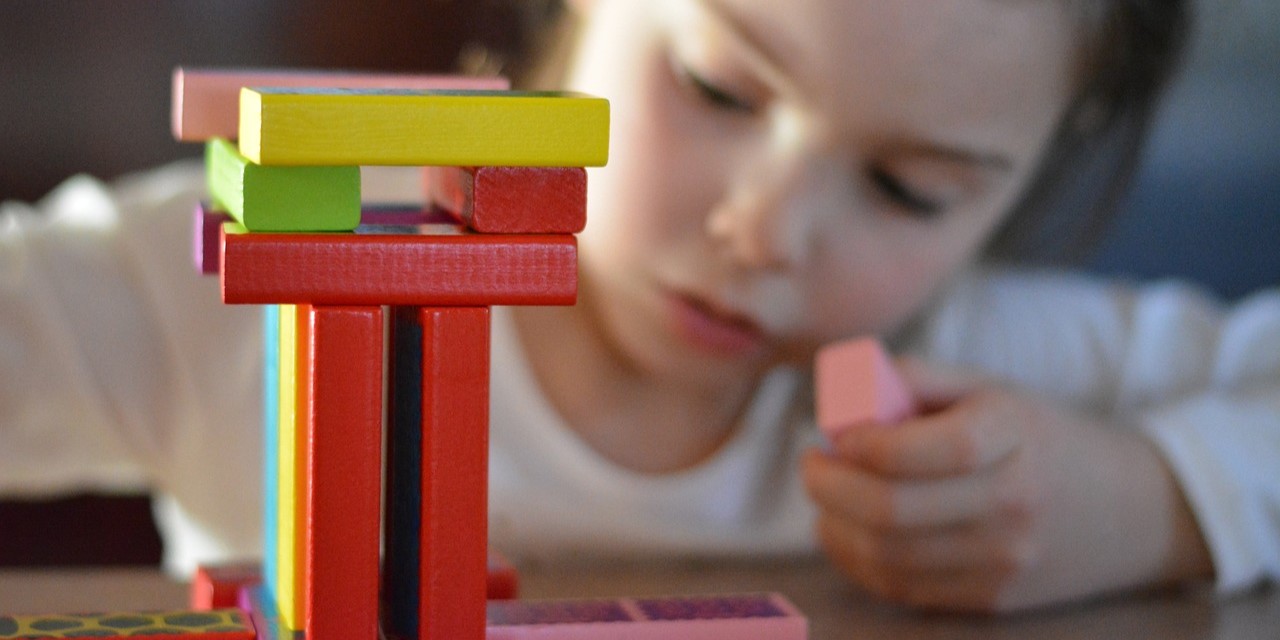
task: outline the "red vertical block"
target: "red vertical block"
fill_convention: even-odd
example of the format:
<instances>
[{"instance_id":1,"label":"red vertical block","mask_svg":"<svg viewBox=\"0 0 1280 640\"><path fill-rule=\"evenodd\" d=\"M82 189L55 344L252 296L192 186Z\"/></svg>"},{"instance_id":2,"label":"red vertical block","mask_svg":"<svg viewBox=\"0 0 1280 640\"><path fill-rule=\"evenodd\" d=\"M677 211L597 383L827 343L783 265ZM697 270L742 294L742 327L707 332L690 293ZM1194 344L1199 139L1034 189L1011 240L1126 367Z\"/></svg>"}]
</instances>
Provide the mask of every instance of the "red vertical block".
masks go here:
<instances>
[{"instance_id":1,"label":"red vertical block","mask_svg":"<svg viewBox=\"0 0 1280 640\"><path fill-rule=\"evenodd\" d=\"M313 307L308 310L306 389L308 484L306 494L307 524L304 536L306 572L306 637L310 640L376 640L378 636L378 593L382 399L383 313L381 307Z\"/></svg>"},{"instance_id":2,"label":"red vertical block","mask_svg":"<svg viewBox=\"0 0 1280 640\"><path fill-rule=\"evenodd\" d=\"M571 234L582 231L586 223L586 171L580 167L437 167L424 168L424 179L428 200L452 212L471 229L482 233Z\"/></svg>"},{"instance_id":3,"label":"red vertical block","mask_svg":"<svg viewBox=\"0 0 1280 640\"><path fill-rule=\"evenodd\" d=\"M482 640L485 636L485 611L487 587L487 492L489 355L489 310L485 308L423 308L418 313L422 328L422 477L420 543L419 640Z\"/></svg>"}]
</instances>

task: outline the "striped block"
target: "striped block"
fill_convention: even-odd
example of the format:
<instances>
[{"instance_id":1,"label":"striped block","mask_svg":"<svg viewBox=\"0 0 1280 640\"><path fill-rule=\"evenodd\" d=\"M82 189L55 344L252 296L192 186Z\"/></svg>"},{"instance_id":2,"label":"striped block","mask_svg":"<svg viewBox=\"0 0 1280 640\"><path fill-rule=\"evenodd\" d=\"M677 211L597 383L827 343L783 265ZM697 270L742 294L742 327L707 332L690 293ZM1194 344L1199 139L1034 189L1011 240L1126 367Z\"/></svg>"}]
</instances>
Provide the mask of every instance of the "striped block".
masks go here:
<instances>
[{"instance_id":1,"label":"striped block","mask_svg":"<svg viewBox=\"0 0 1280 640\"><path fill-rule=\"evenodd\" d=\"M261 165L315 165L602 166L608 158L609 108L606 100L580 94L541 92L367 90L280 88L245 89L241 92L239 142L242 155Z\"/></svg>"},{"instance_id":2,"label":"striped block","mask_svg":"<svg viewBox=\"0 0 1280 640\"><path fill-rule=\"evenodd\" d=\"M506 78L372 73L349 73L307 70L269 70L178 68L172 73L171 126L175 139L186 142L203 142L215 137L234 138L238 135L239 95L242 87L313 87L431 89L439 90L470 89L504 90L510 86Z\"/></svg>"},{"instance_id":3,"label":"striped block","mask_svg":"<svg viewBox=\"0 0 1280 640\"><path fill-rule=\"evenodd\" d=\"M360 223L360 175L358 166L288 167L265 167L252 163L238 152L232 144L224 139L214 139L207 143L205 157L208 187L215 207L225 211L251 231L351 231Z\"/></svg>"},{"instance_id":4,"label":"striped block","mask_svg":"<svg viewBox=\"0 0 1280 640\"><path fill-rule=\"evenodd\" d=\"M425 167L424 178L428 200L453 213L469 228L482 233L525 233L536 234L579 233L586 225L587 172L581 167Z\"/></svg>"},{"instance_id":5,"label":"striped block","mask_svg":"<svg viewBox=\"0 0 1280 640\"><path fill-rule=\"evenodd\" d=\"M255 631L247 616L238 609L218 609L210 611L116 612L101 613L0 616L0 639L39 638L66 638L89 637L112 639L146 636L150 640L255 640Z\"/></svg>"},{"instance_id":6,"label":"striped block","mask_svg":"<svg viewBox=\"0 0 1280 640\"><path fill-rule=\"evenodd\" d=\"M729 595L546 601L530 600L492 601L487 604L487 640L663 640L674 638L685 640L805 640L808 634L807 619L784 597L777 593Z\"/></svg>"},{"instance_id":7,"label":"striped block","mask_svg":"<svg viewBox=\"0 0 1280 640\"><path fill-rule=\"evenodd\" d=\"M221 251L223 301L230 304L305 303L334 305L464 306L573 304L577 289L577 245L573 235L465 235L289 234L244 233L242 228L224 224Z\"/></svg>"},{"instance_id":8,"label":"striped block","mask_svg":"<svg viewBox=\"0 0 1280 640\"><path fill-rule=\"evenodd\" d=\"M871 338L861 338L832 344L821 348L815 359L815 397L817 422L823 433L831 440L846 429L867 424L894 424L910 417L916 412L915 402L906 384L898 375L888 354L878 340Z\"/></svg>"}]
</instances>

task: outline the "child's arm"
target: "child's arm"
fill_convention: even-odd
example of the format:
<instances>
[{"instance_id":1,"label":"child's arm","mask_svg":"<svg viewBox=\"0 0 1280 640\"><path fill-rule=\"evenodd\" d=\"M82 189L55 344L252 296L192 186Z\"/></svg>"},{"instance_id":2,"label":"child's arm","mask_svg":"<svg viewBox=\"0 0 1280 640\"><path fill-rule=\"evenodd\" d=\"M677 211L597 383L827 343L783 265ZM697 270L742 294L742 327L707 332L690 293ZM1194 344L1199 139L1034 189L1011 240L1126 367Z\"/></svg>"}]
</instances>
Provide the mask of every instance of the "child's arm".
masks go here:
<instances>
[{"instance_id":1,"label":"child's arm","mask_svg":"<svg viewBox=\"0 0 1280 640\"><path fill-rule=\"evenodd\" d=\"M230 539L216 528L244 529L242 554L257 543L250 525L258 516L256 482L219 477L223 474L257 476L260 354L258 309L249 307L225 308L219 300L217 278L196 276L191 263L191 210L203 191L203 171L194 165L158 170L108 186L83 176L68 181L35 206L6 202L0 209L0 491L11 496L87 489L154 488L180 497L186 516L213 526L217 539Z\"/></svg>"},{"instance_id":2,"label":"child's arm","mask_svg":"<svg viewBox=\"0 0 1280 640\"><path fill-rule=\"evenodd\" d=\"M931 607L990 610L1016 609L1212 575L1216 569L1219 585L1229 589L1280 572L1274 564L1280 537L1264 517L1280 500L1280 380L1280 295L1268 293L1227 315L1205 307L1202 299L1153 290L1134 298L1086 288L1088 295L1066 297L1085 306L1114 304L1114 327L1100 331L1098 308L1088 313L1086 336L1058 335L1053 343L1072 348L1067 354L1040 347L1051 340L1039 328L1061 330L1079 309L1049 304L1043 318L1022 318L1032 329L1005 324L1014 314L980 295L973 307L974 324L963 325L964 346L983 343L1002 360L988 362L988 370L1043 383L1041 393L1018 391L982 377L906 360L901 369L924 414L893 429L853 429L837 440L834 455L813 454L805 463L806 481L820 508L820 536L836 562L866 587L895 599ZM1028 352L1030 361L1003 360L1013 344ZM1084 398L1095 414L1066 408ZM1145 435L1118 422L1139 424ZM1081 346L1099 351L1090 359Z\"/></svg>"}]
</instances>

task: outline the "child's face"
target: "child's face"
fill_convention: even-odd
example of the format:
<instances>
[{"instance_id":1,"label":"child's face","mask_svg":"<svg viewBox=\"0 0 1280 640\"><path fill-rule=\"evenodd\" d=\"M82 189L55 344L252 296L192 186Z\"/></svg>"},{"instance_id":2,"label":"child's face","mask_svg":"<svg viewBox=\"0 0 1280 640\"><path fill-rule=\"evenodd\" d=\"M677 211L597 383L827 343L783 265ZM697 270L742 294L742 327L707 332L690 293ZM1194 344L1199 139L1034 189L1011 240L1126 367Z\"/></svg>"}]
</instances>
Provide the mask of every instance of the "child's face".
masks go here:
<instances>
[{"instance_id":1,"label":"child's face","mask_svg":"<svg viewBox=\"0 0 1280 640\"><path fill-rule=\"evenodd\" d=\"M1039 0L585 0L585 31L568 82L574 88L610 98L613 117L610 165L591 174L589 222L582 241L583 299L602 335L625 357L650 372L704 383L785 360L805 362L819 344L849 335L891 332L918 310L947 278L972 259L1028 182L1072 92L1073 36L1062 2Z\"/></svg>"}]
</instances>

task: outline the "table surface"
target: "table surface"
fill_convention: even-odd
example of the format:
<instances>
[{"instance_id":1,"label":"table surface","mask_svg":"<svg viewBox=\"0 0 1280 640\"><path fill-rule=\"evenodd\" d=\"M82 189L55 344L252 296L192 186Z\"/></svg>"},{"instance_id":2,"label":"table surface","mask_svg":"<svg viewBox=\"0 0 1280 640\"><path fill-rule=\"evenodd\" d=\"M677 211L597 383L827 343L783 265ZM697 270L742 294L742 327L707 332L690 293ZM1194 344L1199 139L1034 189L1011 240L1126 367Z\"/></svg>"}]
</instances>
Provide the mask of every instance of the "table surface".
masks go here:
<instances>
[{"instance_id":1,"label":"table surface","mask_svg":"<svg viewBox=\"0 0 1280 640\"><path fill-rule=\"evenodd\" d=\"M1280 589L1273 588L1218 602L1202 593L1165 594L1120 598L1097 603L1006 617L960 616L919 613L872 600L856 591L823 562L779 563L683 563L582 567L525 567L520 570L522 598L686 594L756 591L777 591L786 595L810 618L812 640L858 639L909 639L1096 638L1229 639L1280 638ZM187 586L168 580L152 569L85 571L0 571L0 611L7 613L67 612L97 610L186 608Z\"/></svg>"}]
</instances>

